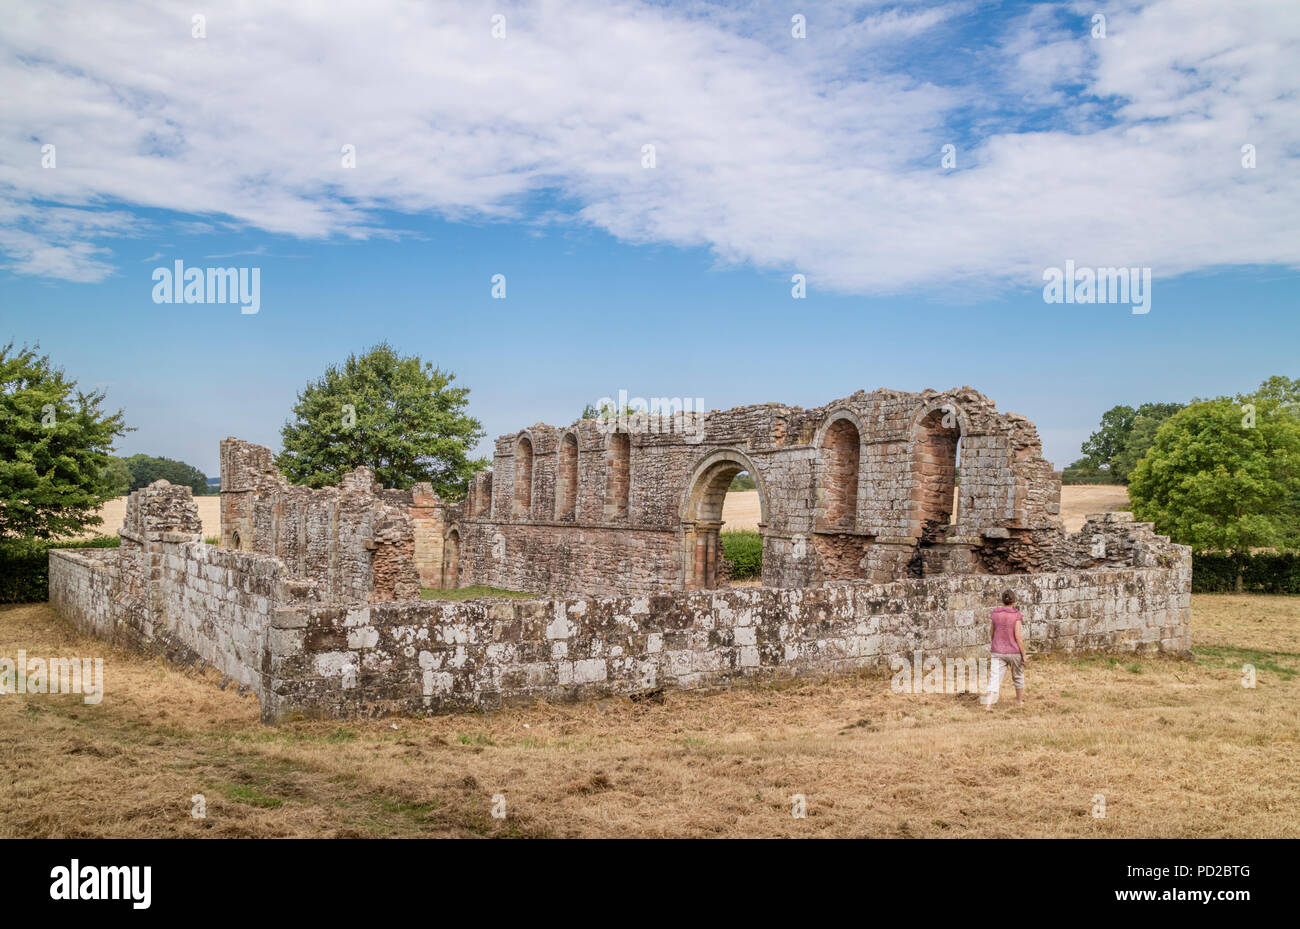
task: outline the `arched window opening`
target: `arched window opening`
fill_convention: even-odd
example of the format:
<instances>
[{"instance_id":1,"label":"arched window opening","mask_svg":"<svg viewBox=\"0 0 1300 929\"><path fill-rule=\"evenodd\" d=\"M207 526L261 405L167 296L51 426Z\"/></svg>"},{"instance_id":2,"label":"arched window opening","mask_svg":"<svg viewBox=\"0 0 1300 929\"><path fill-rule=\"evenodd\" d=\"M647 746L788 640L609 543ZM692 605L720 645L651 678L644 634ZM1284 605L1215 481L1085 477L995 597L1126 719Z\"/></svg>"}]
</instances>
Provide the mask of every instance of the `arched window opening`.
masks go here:
<instances>
[{"instance_id":1,"label":"arched window opening","mask_svg":"<svg viewBox=\"0 0 1300 929\"><path fill-rule=\"evenodd\" d=\"M629 510L630 488L630 436L626 433L617 432L610 435L607 455L606 488L604 511L606 520L627 518Z\"/></svg>"},{"instance_id":2,"label":"arched window opening","mask_svg":"<svg viewBox=\"0 0 1300 929\"><path fill-rule=\"evenodd\" d=\"M448 534L444 547L443 556L442 589L457 589L459 585L459 572L460 542L458 530L454 529Z\"/></svg>"},{"instance_id":3,"label":"arched window opening","mask_svg":"<svg viewBox=\"0 0 1300 929\"><path fill-rule=\"evenodd\" d=\"M842 418L835 421L826 431L821 449L822 463L821 472L824 528L852 530L856 523L861 446L859 430L851 420Z\"/></svg>"},{"instance_id":4,"label":"arched window opening","mask_svg":"<svg viewBox=\"0 0 1300 929\"><path fill-rule=\"evenodd\" d=\"M572 433L567 433L561 443L558 464L556 506L556 519L561 520L571 520L575 519L578 488L578 445L576 436Z\"/></svg>"},{"instance_id":5,"label":"arched window opening","mask_svg":"<svg viewBox=\"0 0 1300 929\"><path fill-rule=\"evenodd\" d=\"M526 518L530 515L532 500L532 486L534 457L532 441L526 437L521 437L518 442L514 462L514 482L513 515L518 518Z\"/></svg>"},{"instance_id":6,"label":"arched window opening","mask_svg":"<svg viewBox=\"0 0 1300 929\"><path fill-rule=\"evenodd\" d=\"M720 534L723 524L723 508L728 491L737 476L747 470L742 462L724 453L698 472L692 484L684 515L683 551L684 585L686 589L709 589L728 585L721 568L723 556ZM766 511L761 509L760 528L766 517ZM760 489L759 498L760 508L764 499Z\"/></svg>"},{"instance_id":7,"label":"arched window opening","mask_svg":"<svg viewBox=\"0 0 1300 929\"><path fill-rule=\"evenodd\" d=\"M934 409L922 419L918 425L914 443L914 487L913 498L920 523L922 542L930 542L956 520L957 469L961 430L951 407Z\"/></svg>"}]
</instances>

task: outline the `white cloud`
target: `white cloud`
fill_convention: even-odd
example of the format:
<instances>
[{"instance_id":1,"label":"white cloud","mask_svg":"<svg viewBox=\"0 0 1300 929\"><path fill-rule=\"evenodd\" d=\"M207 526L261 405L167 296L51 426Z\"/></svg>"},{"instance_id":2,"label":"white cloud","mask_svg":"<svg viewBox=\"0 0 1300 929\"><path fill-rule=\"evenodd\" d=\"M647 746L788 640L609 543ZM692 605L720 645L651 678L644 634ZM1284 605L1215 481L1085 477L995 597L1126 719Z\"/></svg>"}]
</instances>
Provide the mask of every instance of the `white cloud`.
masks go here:
<instances>
[{"instance_id":1,"label":"white cloud","mask_svg":"<svg viewBox=\"0 0 1300 929\"><path fill-rule=\"evenodd\" d=\"M548 0L525 4L368 2L363 9L304 2L206 4L207 39L190 38L190 14L163 2L29 5L10 10L0 41L0 86L22 89L0 100L0 244L12 271L85 281L103 279L115 268L103 239L148 229L137 208L173 210L183 222L253 228L300 237L391 235L377 211L432 212L451 218L523 218L526 196L550 188L579 205L576 217L630 241L711 247L721 261L807 274L812 287L881 294L919 287L1037 285L1044 266L1149 265L1158 277L1237 263L1300 265L1300 105L1293 62L1300 59L1300 8L1288 0L1171 0L1109 5L1107 39L1090 39L1090 10L970 20L981 7L961 4L880 5L863 15L847 4L809 13L809 38L789 38L789 10L761 3L736 11ZM967 41L973 33L996 35L966 85L931 77L936 41ZM958 141L958 171L940 170L939 147ZM1242 169L1239 150L1247 142L1257 145L1258 168ZM40 168L40 145L57 144L58 168ZM491 38L491 15L507 16L507 39ZM641 147L656 145L657 168L641 169ZM356 145L356 169L340 166L342 145Z\"/></svg>"}]
</instances>

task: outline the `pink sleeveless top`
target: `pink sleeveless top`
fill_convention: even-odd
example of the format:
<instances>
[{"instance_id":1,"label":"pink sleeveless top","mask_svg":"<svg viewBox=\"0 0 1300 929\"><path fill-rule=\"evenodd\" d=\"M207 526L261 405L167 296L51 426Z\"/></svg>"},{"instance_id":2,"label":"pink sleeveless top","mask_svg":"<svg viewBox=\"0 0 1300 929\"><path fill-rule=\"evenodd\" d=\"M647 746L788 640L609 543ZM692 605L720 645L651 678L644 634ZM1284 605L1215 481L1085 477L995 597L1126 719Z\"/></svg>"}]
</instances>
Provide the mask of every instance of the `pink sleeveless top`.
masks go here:
<instances>
[{"instance_id":1,"label":"pink sleeveless top","mask_svg":"<svg viewBox=\"0 0 1300 929\"><path fill-rule=\"evenodd\" d=\"M1020 651L1015 638L1015 623L1023 618L1019 611L1013 607L1002 606L993 610L991 616L993 631L991 646L990 650L991 654L1000 654L1019 655Z\"/></svg>"}]
</instances>

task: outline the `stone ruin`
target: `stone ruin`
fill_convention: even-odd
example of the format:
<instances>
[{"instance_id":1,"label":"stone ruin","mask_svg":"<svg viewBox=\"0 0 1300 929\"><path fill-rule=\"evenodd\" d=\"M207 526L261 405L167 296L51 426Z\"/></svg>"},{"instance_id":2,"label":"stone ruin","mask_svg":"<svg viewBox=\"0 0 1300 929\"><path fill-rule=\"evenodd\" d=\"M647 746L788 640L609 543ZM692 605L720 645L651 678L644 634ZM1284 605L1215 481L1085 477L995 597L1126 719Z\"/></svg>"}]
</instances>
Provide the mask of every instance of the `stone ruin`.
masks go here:
<instances>
[{"instance_id":1,"label":"stone ruin","mask_svg":"<svg viewBox=\"0 0 1300 929\"><path fill-rule=\"evenodd\" d=\"M159 482L131 495L119 549L51 552L51 601L74 622L110 639L215 667L259 696L267 722L300 714L342 716L489 708L511 702L716 684L742 677L881 668L894 656L961 657L988 648L987 612L1007 586L1020 594L1031 648L1065 650L1189 650L1190 552L1121 512L1089 517L1081 532L1067 534L1059 516L1060 478L1043 458L1035 427L1022 416L998 413L989 398L966 388L943 393L863 392L813 410L770 404L699 413L581 421L563 429L540 424L497 439L493 468L474 477L464 502L443 502L426 483L409 490L382 489L366 467L321 490L289 485L277 471L270 450L231 438L221 443L221 544L205 545L189 490ZM730 588L719 535L726 489L742 470L754 477L761 505L762 587ZM484 585L538 595L524 600L421 601L418 589Z\"/></svg>"}]
</instances>

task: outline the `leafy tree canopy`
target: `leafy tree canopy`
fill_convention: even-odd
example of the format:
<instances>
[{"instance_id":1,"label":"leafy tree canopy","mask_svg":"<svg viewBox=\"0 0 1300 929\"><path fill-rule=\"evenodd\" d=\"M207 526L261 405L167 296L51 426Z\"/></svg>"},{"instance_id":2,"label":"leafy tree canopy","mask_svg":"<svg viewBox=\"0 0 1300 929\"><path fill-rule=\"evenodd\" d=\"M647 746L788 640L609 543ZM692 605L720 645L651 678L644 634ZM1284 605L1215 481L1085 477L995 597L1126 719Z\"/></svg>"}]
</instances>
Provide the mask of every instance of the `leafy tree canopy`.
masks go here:
<instances>
[{"instance_id":1,"label":"leafy tree canopy","mask_svg":"<svg viewBox=\"0 0 1300 929\"><path fill-rule=\"evenodd\" d=\"M404 489L425 480L445 499L458 499L465 494L469 478L488 463L486 459L471 459L468 452L485 436L480 423L465 413L470 389L452 386L455 376L413 356L403 357L385 342L360 355L351 355L343 365L329 367L321 378L308 384L299 395L293 417L282 429L283 450L276 463L291 481L315 487L337 484L348 471L363 465L371 467L382 485Z\"/></svg>"},{"instance_id":2,"label":"leafy tree canopy","mask_svg":"<svg viewBox=\"0 0 1300 929\"><path fill-rule=\"evenodd\" d=\"M101 471L101 479L106 492L113 496L122 496L129 493L132 488L132 475L129 467L125 459L115 456L110 456L107 463Z\"/></svg>"},{"instance_id":3,"label":"leafy tree canopy","mask_svg":"<svg viewBox=\"0 0 1300 929\"><path fill-rule=\"evenodd\" d=\"M1109 476L1108 483L1127 483L1131 473L1137 462L1151 446L1156 431L1163 422L1184 406L1179 403L1146 403L1136 409L1126 405L1115 406L1102 415L1100 427L1082 446L1085 458L1066 469L1073 472L1072 479L1065 483L1098 483L1096 472Z\"/></svg>"},{"instance_id":4,"label":"leafy tree canopy","mask_svg":"<svg viewBox=\"0 0 1300 929\"><path fill-rule=\"evenodd\" d=\"M1156 523L1157 530L1199 550L1242 551L1262 547L1291 550L1300 545L1300 417L1285 399L1285 389L1294 389L1295 381L1279 387L1277 377L1265 382L1256 394L1197 402L1177 412L1157 429L1150 451L1136 464L1129 489L1136 517ZM1243 405L1254 404L1253 417Z\"/></svg>"},{"instance_id":5,"label":"leafy tree canopy","mask_svg":"<svg viewBox=\"0 0 1300 929\"><path fill-rule=\"evenodd\" d=\"M78 534L103 522L95 510L114 494L103 475L116 438L127 432L122 412L108 413L102 409L104 392L84 392L46 357L25 346L18 350L12 342L0 349L0 538L55 538Z\"/></svg>"}]
</instances>

